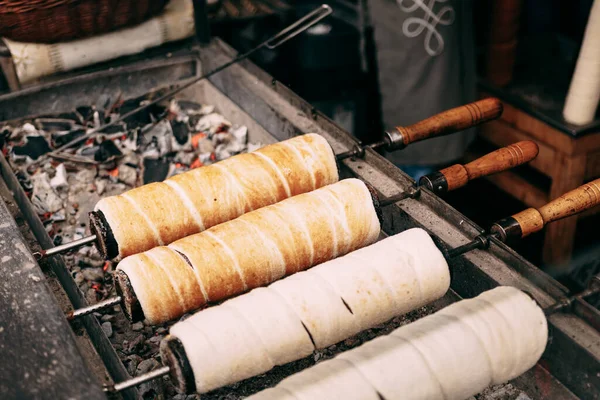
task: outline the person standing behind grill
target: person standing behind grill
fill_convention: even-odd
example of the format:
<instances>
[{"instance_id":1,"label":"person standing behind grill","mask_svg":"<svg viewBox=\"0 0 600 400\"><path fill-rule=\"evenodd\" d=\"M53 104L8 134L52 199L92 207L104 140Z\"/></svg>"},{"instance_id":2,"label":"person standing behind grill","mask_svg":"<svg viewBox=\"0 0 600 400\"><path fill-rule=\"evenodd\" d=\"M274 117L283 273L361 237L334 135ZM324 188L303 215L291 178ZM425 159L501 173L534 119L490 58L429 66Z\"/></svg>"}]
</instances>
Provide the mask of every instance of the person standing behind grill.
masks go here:
<instances>
[{"instance_id":1,"label":"person standing behind grill","mask_svg":"<svg viewBox=\"0 0 600 400\"><path fill-rule=\"evenodd\" d=\"M377 47L384 124L387 129L411 124L435 114L476 100L476 78L472 12L473 4L471 0L369 0L370 12L375 31L375 39ZM474 137L474 128L459 133L414 144L407 149L386 154L387 158L416 179L421 176L455 161L461 157Z\"/></svg>"}]
</instances>

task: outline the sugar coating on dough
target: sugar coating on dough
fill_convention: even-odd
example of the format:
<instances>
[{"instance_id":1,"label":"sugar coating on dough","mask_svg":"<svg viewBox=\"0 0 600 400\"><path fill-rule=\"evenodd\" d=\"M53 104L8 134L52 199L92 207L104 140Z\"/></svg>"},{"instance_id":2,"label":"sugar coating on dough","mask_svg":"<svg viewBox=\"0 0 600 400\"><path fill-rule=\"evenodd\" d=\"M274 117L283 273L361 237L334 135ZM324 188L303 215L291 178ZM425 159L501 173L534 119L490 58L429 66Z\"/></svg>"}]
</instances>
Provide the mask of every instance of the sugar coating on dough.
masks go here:
<instances>
[{"instance_id":1,"label":"sugar coating on dough","mask_svg":"<svg viewBox=\"0 0 600 400\"><path fill-rule=\"evenodd\" d=\"M370 192L364 183L357 179L347 179L311 192L299 195L243 215L235 219L161 247L127 257L117 267L128 276L146 319L152 324L165 322L209 303L220 301L254 288L264 286L286 275L292 274L375 242L380 232L380 225Z\"/></svg>"},{"instance_id":2,"label":"sugar coating on dough","mask_svg":"<svg viewBox=\"0 0 600 400\"><path fill-rule=\"evenodd\" d=\"M172 327L169 333L181 341L194 373L197 391L203 393L266 372L273 367L302 358L312 353L315 349L329 346L401 314L422 306L446 293L450 280L448 266L443 256L427 233L421 229L412 229L273 283L265 288L260 288L198 313ZM357 371L347 370L347 379L356 380ZM365 386L365 398L376 395L375 391ZM236 328L230 333L233 313L237 313ZM295 393L293 398L310 398L312 391L300 395ZM235 345L227 346L233 340L237 341Z\"/></svg>"},{"instance_id":3,"label":"sugar coating on dough","mask_svg":"<svg viewBox=\"0 0 600 400\"><path fill-rule=\"evenodd\" d=\"M254 152L238 155L208 166L194 169L170 178L163 182L148 184L128 191L120 195L104 198L97 203L95 210L103 213L117 243L119 251L118 259L148 250L159 245L166 245L178 239L197 233L246 213L277 202L295 195L307 192L337 182L339 178L335 156L326 139L316 134L307 134L258 149Z\"/></svg>"},{"instance_id":4,"label":"sugar coating on dough","mask_svg":"<svg viewBox=\"0 0 600 400\"><path fill-rule=\"evenodd\" d=\"M488 386L506 382L522 374L534 366L544 351L548 337L547 322L543 311L529 296L514 287L499 287L483 293L475 298L455 303L436 313L399 328L388 335L377 338L357 348L284 379L274 388L249 397L253 400L300 399L303 393L311 393L313 400L338 398L342 392L344 399L360 400L361 394L346 389L353 385L353 379L349 379L348 365L365 380L358 385L362 388L365 382L384 399L463 399L479 393ZM315 371L321 371L317 380ZM339 364L343 359L347 364Z\"/></svg>"}]
</instances>

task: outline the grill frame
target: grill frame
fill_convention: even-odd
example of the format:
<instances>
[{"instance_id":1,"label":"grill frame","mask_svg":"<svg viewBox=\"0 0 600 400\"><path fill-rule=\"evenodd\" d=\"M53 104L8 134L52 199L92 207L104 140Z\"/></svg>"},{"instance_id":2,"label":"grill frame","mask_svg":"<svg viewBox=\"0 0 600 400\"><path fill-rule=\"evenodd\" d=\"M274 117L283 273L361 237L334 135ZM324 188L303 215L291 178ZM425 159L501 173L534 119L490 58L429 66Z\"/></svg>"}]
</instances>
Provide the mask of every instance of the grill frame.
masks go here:
<instances>
[{"instance_id":1,"label":"grill frame","mask_svg":"<svg viewBox=\"0 0 600 400\"><path fill-rule=\"evenodd\" d=\"M42 86L0 96L1 119L15 119L38 114L51 114L62 110L76 98L82 104L90 104L101 94L114 94L115 87L124 88L124 98L136 97L154 88L186 80L198 75L201 70L210 70L235 56L235 51L217 38L204 48L183 49L169 57L156 57L108 70L73 76ZM313 132L322 134L331 144L336 153L350 150L359 142L283 85L250 62L245 61L209 78L210 87L215 88L230 101L230 111L266 140L271 136L272 141L284 140L300 133ZM555 314L549 318L552 339L537 367L514 381L520 387L529 388L533 396L543 396L541 386L564 398L570 398L569 391L581 398L600 398L600 393L594 393L592 388L600 388L600 377L594 374L600 362L600 333L591 327L600 320L599 313L584 301L577 301L574 310L576 314ZM471 297L499 285L512 285L529 292L544 308L568 293L564 287L500 242L492 238L488 251L476 250L452 261L452 290L442 301L455 301L463 297ZM483 230L425 188L418 199L408 199L384 209L383 232L393 234L412 227L422 227L447 246L454 247L469 241ZM414 181L374 151L367 149L364 159L349 159L342 161L342 177L359 177L368 182L383 196L391 196L413 185ZM4 158L0 154L0 173L13 195L38 242L48 248L51 244L50 239ZM104 360L107 370L116 381L127 380L128 375L95 318L89 315L81 321ZM60 257L55 257L46 264L59 278L73 305L78 308L87 305ZM136 398L135 388L124 392L125 398ZM183 96L194 96L194 86L183 92Z\"/></svg>"}]
</instances>

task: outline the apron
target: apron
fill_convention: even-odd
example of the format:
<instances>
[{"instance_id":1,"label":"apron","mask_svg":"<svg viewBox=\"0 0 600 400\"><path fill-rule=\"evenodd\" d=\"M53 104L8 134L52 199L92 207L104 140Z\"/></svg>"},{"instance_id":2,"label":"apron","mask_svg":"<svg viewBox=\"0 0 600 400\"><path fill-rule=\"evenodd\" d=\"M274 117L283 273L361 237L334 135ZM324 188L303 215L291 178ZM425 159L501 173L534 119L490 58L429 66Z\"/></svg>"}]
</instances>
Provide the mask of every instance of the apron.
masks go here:
<instances>
[{"instance_id":1,"label":"apron","mask_svg":"<svg viewBox=\"0 0 600 400\"><path fill-rule=\"evenodd\" d=\"M471 0L368 0L372 24L375 30L384 126L388 129L411 124L440 112L476 100L476 73ZM460 158L474 137L474 128L451 135L412 144L404 150L389 153L385 156L396 165L441 165L450 163Z\"/></svg>"}]
</instances>

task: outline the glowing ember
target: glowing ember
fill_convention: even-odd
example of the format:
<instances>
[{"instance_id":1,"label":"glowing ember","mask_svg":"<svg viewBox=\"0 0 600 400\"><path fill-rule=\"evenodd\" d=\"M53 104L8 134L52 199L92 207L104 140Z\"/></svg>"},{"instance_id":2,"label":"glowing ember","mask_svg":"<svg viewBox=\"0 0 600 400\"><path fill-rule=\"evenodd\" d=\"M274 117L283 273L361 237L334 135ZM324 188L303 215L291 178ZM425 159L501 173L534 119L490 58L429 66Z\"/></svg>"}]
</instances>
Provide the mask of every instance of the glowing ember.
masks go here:
<instances>
[{"instance_id":1,"label":"glowing ember","mask_svg":"<svg viewBox=\"0 0 600 400\"><path fill-rule=\"evenodd\" d=\"M200 132L192 136L191 141L191 143L194 149L197 149L199 146L199 141L207 137L208 136L204 133Z\"/></svg>"},{"instance_id":2,"label":"glowing ember","mask_svg":"<svg viewBox=\"0 0 600 400\"><path fill-rule=\"evenodd\" d=\"M199 160L201 159L197 158L190 164L190 169L193 169L204 166L203 165L203 163Z\"/></svg>"}]
</instances>

